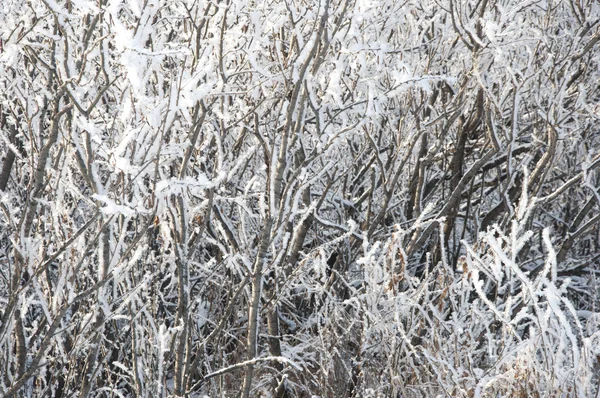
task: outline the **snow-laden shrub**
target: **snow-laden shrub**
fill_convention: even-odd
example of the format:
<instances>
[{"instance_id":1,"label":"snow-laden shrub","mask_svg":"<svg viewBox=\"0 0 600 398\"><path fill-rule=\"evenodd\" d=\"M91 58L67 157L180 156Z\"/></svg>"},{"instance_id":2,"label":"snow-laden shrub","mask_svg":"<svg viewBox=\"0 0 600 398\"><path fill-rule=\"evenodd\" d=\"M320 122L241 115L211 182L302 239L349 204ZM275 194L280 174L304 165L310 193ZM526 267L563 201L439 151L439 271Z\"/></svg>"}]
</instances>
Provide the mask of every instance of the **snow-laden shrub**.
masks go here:
<instances>
[{"instance_id":1,"label":"snow-laden shrub","mask_svg":"<svg viewBox=\"0 0 600 398\"><path fill-rule=\"evenodd\" d=\"M504 232L498 225L483 233L473 245L463 241L467 254L459 259L458 269L451 269L445 259L419 280L406 271L404 251L399 243L404 232L400 230L384 243L378 243L366 248L366 255L358 261L364 268L364 281L355 298L344 302L348 325L360 332L349 338L356 349L355 356L344 363L348 367L355 367L356 378L353 387L366 396L399 396L408 397L431 396L496 397L568 396L589 397L596 393L597 381L592 370L597 367L599 332L595 327L585 328L578 318L578 313L566 295L569 279L557 278L556 254L547 229L542 236L544 258L533 265L521 256L524 250L532 256L532 234L526 227L535 202L523 197L514 219ZM588 324L592 324L593 315L588 315Z\"/></svg>"}]
</instances>

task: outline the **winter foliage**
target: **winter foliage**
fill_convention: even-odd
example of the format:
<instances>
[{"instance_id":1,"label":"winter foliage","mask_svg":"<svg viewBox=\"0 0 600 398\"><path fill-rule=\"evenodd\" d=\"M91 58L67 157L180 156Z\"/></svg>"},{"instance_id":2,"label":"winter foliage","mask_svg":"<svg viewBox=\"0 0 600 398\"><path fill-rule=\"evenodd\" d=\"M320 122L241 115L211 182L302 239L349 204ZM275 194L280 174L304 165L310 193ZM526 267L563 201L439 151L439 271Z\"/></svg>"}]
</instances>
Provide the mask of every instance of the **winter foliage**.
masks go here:
<instances>
[{"instance_id":1,"label":"winter foliage","mask_svg":"<svg viewBox=\"0 0 600 398\"><path fill-rule=\"evenodd\" d=\"M594 0L284 0L280 1L236 0L2 0L0 10L0 396L6 397L445 397L592 397L600 395L600 27L600 4Z\"/></svg>"}]
</instances>

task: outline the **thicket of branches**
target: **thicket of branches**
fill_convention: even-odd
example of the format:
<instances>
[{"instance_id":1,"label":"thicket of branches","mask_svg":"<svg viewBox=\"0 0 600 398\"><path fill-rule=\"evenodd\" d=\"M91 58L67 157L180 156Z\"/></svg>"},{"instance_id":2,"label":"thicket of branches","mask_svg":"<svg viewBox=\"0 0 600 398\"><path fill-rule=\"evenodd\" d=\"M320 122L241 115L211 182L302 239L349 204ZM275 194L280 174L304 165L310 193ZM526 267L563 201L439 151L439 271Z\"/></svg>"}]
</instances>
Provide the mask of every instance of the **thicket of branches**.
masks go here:
<instances>
[{"instance_id":1,"label":"thicket of branches","mask_svg":"<svg viewBox=\"0 0 600 398\"><path fill-rule=\"evenodd\" d=\"M597 396L600 382L600 303L597 278L600 268L600 4L594 0L431 0L211 1L3 0L0 12L0 396L106 397L129 396L402 397Z\"/></svg>"}]
</instances>

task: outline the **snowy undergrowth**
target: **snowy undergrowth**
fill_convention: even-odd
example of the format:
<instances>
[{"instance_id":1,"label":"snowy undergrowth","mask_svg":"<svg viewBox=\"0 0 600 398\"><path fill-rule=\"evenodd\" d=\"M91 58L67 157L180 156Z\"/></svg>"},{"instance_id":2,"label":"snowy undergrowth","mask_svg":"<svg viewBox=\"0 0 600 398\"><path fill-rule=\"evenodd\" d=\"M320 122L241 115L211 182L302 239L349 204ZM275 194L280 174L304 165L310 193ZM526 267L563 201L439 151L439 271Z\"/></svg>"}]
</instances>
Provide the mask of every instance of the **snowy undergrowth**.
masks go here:
<instances>
[{"instance_id":1,"label":"snowy undergrowth","mask_svg":"<svg viewBox=\"0 0 600 398\"><path fill-rule=\"evenodd\" d=\"M383 244L375 244L360 261L364 265L365 277L362 296L351 303L355 312L361 314L363 325L359 340L364 396L427 396L502 397L563 396L591 397L597 395L598 377L594 372L598 367L600 331L592 325L594 317L587 316L589 325L583 324L567 295L570 280L557 277L556 255L547 229L543 231L545 259L529 270L518 262L524 250L531 250L532 233L526 227L533 207L530 202L520 210L506 232L496 226L483 235L473 244L464 243L467 253L459 259L459 269L451 269L445 260L420 280L410 276L405 267L403 249L396 243L404 232L398 232ZM388 366L384 370L380 366L384 358Z\"/></svg>"}]
</instances>

